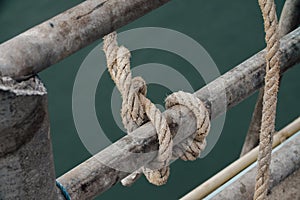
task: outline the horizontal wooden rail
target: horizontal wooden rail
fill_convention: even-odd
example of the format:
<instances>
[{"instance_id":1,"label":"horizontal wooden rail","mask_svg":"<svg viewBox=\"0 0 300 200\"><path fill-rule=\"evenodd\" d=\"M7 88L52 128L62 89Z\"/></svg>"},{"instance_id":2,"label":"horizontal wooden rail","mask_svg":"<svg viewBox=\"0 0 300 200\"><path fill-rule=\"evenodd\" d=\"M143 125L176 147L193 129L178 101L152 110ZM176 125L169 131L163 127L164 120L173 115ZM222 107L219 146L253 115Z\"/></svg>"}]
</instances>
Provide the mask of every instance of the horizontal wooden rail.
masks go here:
<instances>
[{"instance_id":1,"label":"horizontal wooden rail","mask_svg":"<svg viewBox=\"0 0 300 200\"><path fill-rule=\"evenodd\" d=\"M300 135L298 131L290 140L279 146L280 150L275 150L272 154L272 159L270 167L270 183L269 190L271 191L276 186L290 175L299 170L300 162L299 150L300 148ZM222 191L217 191L216 194L212 194L209 199L213 200L226 199L238 199L249 200L253 199L254 192L255 186L255 178L257 170L257 165L255 164L254 166L250 166L250 168L241 175L239 176L231 183L222 188ZM290 198L286 197L282 199L298 199L296 198ZM285 189L289 190L290 188Z\"/></svg>"},{"instance_id":2,"label":"horizontal wooden rail","mask_svg":"<svg viewBox=\"0 0 300 200\"><path fill-rule=\"evenodd\" d=\"M146 153L157 149L157 139L154 127L149 123L147 123L133 132L133 133L122 138L94 156L58 178L60 182L66 188L73 200L91 199L114 185L123 178L127 176L127 172L121 171L122 167L134 171L149 162L155 157L155 153ZM205 103L210 113L212 120L227 109L223 107L213 107L210 105L217 105L221 95L220 86L224 86L227 101L225 107L230 108L242 101L262 86L265 73L265 61L264 57L265 51L263 50L242 63L196 92L194 94ZM193 134L195 130L195 120L193 114L184 108L175 107L165 111L164 114L173 133L180 138L185 138ZM286 36L281 41L282 62L281 69L282 73L295 64L300 61L300 27Z\"/></svg>"},{"instance_id":3,"label":"horizontal wooden rail","mask_svg":"<svg viewBox=\"0 0 300 200\"><path fill-rule=\"evenodd\" d=\"M164 4L170 0L88 0L46 21L11 39L0 45L0 76L8 76L18 80L27 78L60 61L75 52L107 34L129 23Z\"/></svg>"},{"instance_id":4,"label":"horizontal wooden rail","mask_svg":"<svg viewBox=\"0 0 300 200\"><path fill-rule=\"evenodd\" d=\"M228 166L206 181L181 198L180 200L189 200L202 199L225 183L232 178L245 169L257 160L258 153L259 149L256 147L246 154L237 160L232 163ZM273 149L279 145L288 138L297 133L300 129L300 117L299 117L274 135L273 140ZM236 190L230 191L233 193L239 193L239 189L234 189ZM254 192L254 176L253 179L253 183L251 191ZM237 199L232 197L227 199ZM278 176L282 179L285 177ZM253 196L253 194L248 197Z\"/></svg>"}]
</instances>

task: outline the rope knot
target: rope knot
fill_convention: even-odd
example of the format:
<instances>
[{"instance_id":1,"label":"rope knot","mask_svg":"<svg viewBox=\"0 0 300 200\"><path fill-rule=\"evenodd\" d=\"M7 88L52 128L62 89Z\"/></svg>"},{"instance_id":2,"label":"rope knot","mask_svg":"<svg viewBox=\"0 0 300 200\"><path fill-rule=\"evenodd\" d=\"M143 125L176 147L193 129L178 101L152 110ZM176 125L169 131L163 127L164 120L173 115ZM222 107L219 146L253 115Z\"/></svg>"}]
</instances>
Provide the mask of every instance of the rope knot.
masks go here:
<instances>
[{"instance_id":1,"label":"rope knot","mask_svg":"<svg viewBox=\"0 0 300 200\"><path fill-rule=\"evenodd\" d=\"M209 113L206 108L203 102L192 94L181 91L169 95L166 99L166 105L165 105L167 109L172 107L176 105L184 106L188 108L194 115L196 120L196 130L194 134L186 139L185 141L177 145L173 149L173 157L179 157L183 160L187 161L188 160L196 160L199 156L206 146L206 139L205 139L209 132L210 128L210 124Z\"/></svg>"},{"instance_id":2,"label":"rope knot","mask_svg":"<svg viewBox=\"0 0 300 200\"><path fill-rule=\"evenodd\" d=\"M123 46L119 47L116 40L117 34L114 32L104 37L104 42L103 49L106 55L108 70L112 78L121 94L123 99L121 112L123 124L129 133L148 121L152 122L158 135L159 148L158 150L157 157L148 165L132 175L132 179L138 178L138 173L142 171L150 182L156 185L161 185L166 183L169 173L169 162L171 158L173 142L171 133L166 120L161 113L150 100L145 97L147 89L145 81L140 77L132 78L130 67L130 51Z\"/></svg>"},{"instance_id":3,"label":"rope knot","mask_svg":"<svg viewBox=\"0 0 300 200\"><path fill-rule=\"evenodd\" d=\"M135 93L139 94L139 93L145 96L147 92L147 87L146 83L142 77L134 77L132 80L132 89Z\"/></svg>"},{"instance_id":4,"label":"rope knot","mask_svg":"<svg viewBox=\"0 0 300 200\"><path fill-rule=\"evenodd\" d=\"M121 113L122 115L122 119L125 119L125 123L124 121L123 123L129 132L131 132L142 124L146 121L148 121L145 115L145 112L140 99L139 96L141 95L145 96L147 92L147 86L145 81L140 77L134 77L131 81L128 92L123 96L123 100ZM133 123L136 125L127 125L125 124Z\"/></svg>"},{"instance_id":5,"label":"rope knot","mask_svg":"<svg viewBox=\"0 0 300 200\"><path fill-rule=\"evenodd\" d=\"M166 100L166 108L169 108L175 105L180 105L185 106L193 112L197 122L195 134L188 138L183 142L177 145L173 149L173 142L171 132L167 121L160 111L156 107L146 96L147 89L146 82L140 77L132 78L130 67L130 51L123 46L119 47L116 40L117 34L114 32L104 37L104 44L103 49L106 55L108 71L120 92L123 99L121 113L123 123L129 134L131 132L146 122L150 121L156 129L159 146L158 152L156 158L145 166L130 175L121 181L125 185L130 185L138 178L140 173L143 172L149 182L157 185L161 185L166 183L170 173L169 164L172 157L176 158L180 157L184 160L194 160L199 156L201 151L205 148L206 144L205 138L207 135L210 127L209 114L201 100L195 97L191 94L180 91L169 96Z\"/></svg>"}]
</instances>

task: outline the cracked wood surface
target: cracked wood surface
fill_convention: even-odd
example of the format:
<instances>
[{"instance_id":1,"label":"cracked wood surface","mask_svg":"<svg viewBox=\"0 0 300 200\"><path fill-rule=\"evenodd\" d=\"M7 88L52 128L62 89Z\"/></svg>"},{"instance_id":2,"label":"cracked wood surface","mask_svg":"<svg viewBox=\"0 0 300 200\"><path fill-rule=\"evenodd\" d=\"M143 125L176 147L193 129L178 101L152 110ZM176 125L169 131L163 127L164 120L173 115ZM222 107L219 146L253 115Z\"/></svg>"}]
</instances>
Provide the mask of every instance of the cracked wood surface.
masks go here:
<instances>
[{"instance_id":1,"label":"cracked wood surface","mask_svg":"<svg viewBox=\"0 0 300 200\"><path fill-rule=\"evenodd\" d=\"M44 22L5 42L0 45L0 76L8 76L17 80L21 80L31 76L56 63L107 34L129 23L164 4L170 0L88 0Z\"/></svg>"}]
</instances>

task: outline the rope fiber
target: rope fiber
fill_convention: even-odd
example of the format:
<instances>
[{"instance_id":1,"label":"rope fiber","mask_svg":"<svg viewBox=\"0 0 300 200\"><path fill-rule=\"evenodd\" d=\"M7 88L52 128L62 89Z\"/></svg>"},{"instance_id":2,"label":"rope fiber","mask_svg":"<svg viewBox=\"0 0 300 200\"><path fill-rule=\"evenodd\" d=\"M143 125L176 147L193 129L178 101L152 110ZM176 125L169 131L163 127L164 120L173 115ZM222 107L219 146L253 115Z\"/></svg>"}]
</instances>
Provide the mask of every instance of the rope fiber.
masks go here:
<instances>
[{"instance_id":1,"label":"rope fiber","mask_svg":"<svg viewBox=\"0 0 300 200\"><path fill-rule=\"evenodd\" d=\"M134 77L133 79L130 69L130 54L129 50L122 46L120 48L117 43L117 36L116 31L104 37L104 43L103 47L106 57L108 70L112 78L121 94L123 100L121 112L122 121L129 134L142 125L149 121L153 124L157 133L159 147L156 158L143 167L122 180L122 184L128 186L135 182L142 172L151 184L162 185L166 183L170 173L169 163L171 159L176 159L179 157L184 160L195 160L206 146L206 140L205 140L210 128L210 121L208 112L201 100L195 97L191 94L180 91L172 94L166 99L166 108L170 108L176 105L185 106L193 112L197 121L196 126L196 132L181 143L174 146L173 145L172 135L166 119L151 101L146 97L147 89L145 81L140 77Z\"/></svg>"},{"instance_id":2,"label":"rope fiber","mask_svg":"<svg viewBox=\"0 0 300 200\"><path fill-rule=\"evenodd\" d=\"M276 108L277 104L277 96L279 85L280 70L279 63L279 44L280 46L278 35L278 23L276 14L276 10L274 0L258 0L261 9L264 21L264 27L266 35L265 40L267 44L266 63L266 70L264 91L263 102L262 117L260 135L259 149L258 160L258 168L256 178L255 190L254 197L255 200L259 200L266 199L269 186L269 168L271 160L272 144L272 140L275 129Z\"/></svg>"}]
</instances>

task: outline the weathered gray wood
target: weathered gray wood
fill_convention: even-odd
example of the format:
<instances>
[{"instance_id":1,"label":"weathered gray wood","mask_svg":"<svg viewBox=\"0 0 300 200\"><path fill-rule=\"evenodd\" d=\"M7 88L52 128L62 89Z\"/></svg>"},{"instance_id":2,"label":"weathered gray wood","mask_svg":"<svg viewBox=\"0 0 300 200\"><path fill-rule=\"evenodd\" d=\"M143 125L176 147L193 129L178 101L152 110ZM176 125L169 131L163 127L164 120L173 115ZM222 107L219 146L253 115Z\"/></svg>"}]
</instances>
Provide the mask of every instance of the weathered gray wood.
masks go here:
<instances>
[{"instance_id":1,"label":"weathered gray wood","mask_svg":"<svg viewBox=\"0 0 300 200\"><path fill-rule=\"evenodd\" d=\"M92 198L108 189L117 183L123 178L129 174L128 171L132 172L138 169L154 158L158 147L156 141L157 139L155 130L151 124L147 123L131 134L124 137L81 164L57 179L64 185L73 200L79 200L92 199ZM190 120L195 116L185 108L171 109L165 112L168 123L172 127L172 131L176 131L179 126L181 130L186 130L186 134L182 134L178 137L184 137L191 135L196 126L194 120ZM173 142L178 144L178 140L183 140L181 138Z\"/></svg>"},{"instance_id":2,"label":"weathered gray wood","mask_svg":"<svg viewBox=\"0 0 300 200\"><path fill-rule=\"evenodd\" d=\"M219 86L223 84L226 92L227 108L231 108L242 101L252 94L257 90L263 86L263 82L265 74L265 61L264 57L265 53L265 49L245 61L215 80L210 83L206 86L196 92L196 96L206 103L207 107L211 109L211 118L214 118L222 113L224 108L216 107L218 108L210 108L210 105L218 105L218 101L220 98ZM281 40L280 50L282 59L281 60L282 63L281 68L281 73L285 72L289 68L299 62L300 62L300 28L297 29L284 37ZM211 93L208 91L211 90Z\"/></svg>"},{"instance_id":3,"label":"weathered gray wood","mask_svg":"<svg viewBox=\"0 0 300 200\"><path fill-rule=\"evenodd\" d=\"M128 171L134 171L154 159L155 153L143 154L146 152L150 152L157 149L157 140L154 128L150 123L147 123L133 132L133 133L124 137L94 156L63 175L58 179L66 188L73 200L84 199L90 199L110 188L123 178L129 174ZM230 108L242 101L263 85L263 79L265 72L265 62L264 55L265 51L260 52L196 92L195 95L204 101L210 113L212 119L224 112L225 108L219 107L210 107L216 103L220 96L220 85L224 85L226 94L227 103L227 108ZM164 112L170 126L171 131L178 136L174 142L175 144L195 132L195 120L193 115L186 109L178 107L173 108ZM295 64L300 61L300 28L282 39L281 46L281 50L283 54L283 64L281 70L283 72ZM127 172L120 170L126 168Z\"/></svg>"},{"instance_id":4,"label":"weathered gray wood","mask_svg":"<svg viewBox=\"0 0 300 200\"><path fill-rule=\"evenodd\" d=\"M240 156L241 157L250 151L254 148L259 144L259 136L261 124L262 114L263 97L264 93L264 88L260 88L259 92L255 106L252 116L251 120L247 133L242 149Z\"/></svg>"},{"instance_id":5,"label":"weathered gray wood","mask_svg":"<svg viewBox=\"0 0 300 200\"><path fill-rule=\"evenodd\" d=\"M45 88L38 78L35 77L23 82L18 83L9 78L2 77L0 80L0 168L0 200L11 200L20 199L24 200L43 199L56 200L57 196L55 190L55 176L51 142L50 138L49 123L47 107L47 93Z\"/></svg>"},{"instance_id":6,"label":"weathered gray wood","mask_svg":"<svg viewBox=\"0 0 300 200\"><path fill-rule=\"evenodd\" d=\"M290 175L272 189L270 194L268 195L267 199L270 200L288 200L286 199L293 200L299 200L300 198L300 167L299 169Z\"/></svg>"},{"instance_id":7,"label":"weathered gray wood","mask_svg":"<svg viewBox=\"0 0 300 200\"><path fill-rule=\"evenodd\" d=\"M296 171L300 168L300 158L299 154L300 144L300 134L294 136L293 140L287 141L280 149L280 151L277 151L272 154L272 159L270 167L271 174L270 175L271 179L270 186L270 190L277 185L287 177L291 174ZM254 192L255 180L255 176L257 169L257 165L247 172L217 194L210 199L215 200L223 200L240 199L249 200L253 198Z\"/></svg>"},{"instance_id":8,"label":"weathered gray wood","mask_svg":"<svg viewBox=\"0 0 300 200\"><path fill-rule=\"evenodd\" d=\"M23 79L35 74L48 67L56 63L75 52L107 34L127 24L160 6L161 6L170 0L88 0L71 9L64 12L27 31L0 45L0 76L8 76L17 79Z\"/></svg>"},{"instance_id":9,"label":"weathered gray wood","mask_svg":"<svg viewBox=\"0 0 300 200\"><path fill-rule=\"evenodd\" d=\"M283 8L279 22L279 36L281 37L294 30L299 26L300 22L300 0L286 0L286 1Z\"/></svg>"},{"instance_id":10,"label":"weathered gray wood","mask_svg":"<svg viewBox=\"0 0 300 200\"><path fill-rule=\"evenodd\" d=\"M262 87L259 91L258 97L256 103L251 120L247 134L245 140L240 156L242 156L258 145L259 141L259 136L261 124L262 112L262 106L264 90ZM300 22L300 0L286 0L281 15L279 23L279 36L280 38L292 31L296 29L299 26Z\"/></svg>"}]
</instances>

